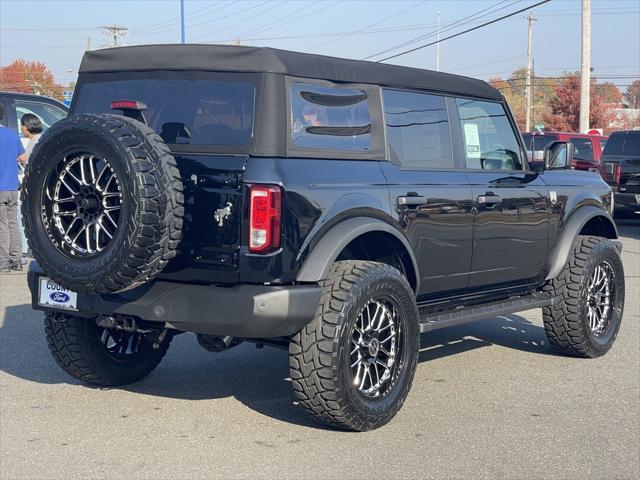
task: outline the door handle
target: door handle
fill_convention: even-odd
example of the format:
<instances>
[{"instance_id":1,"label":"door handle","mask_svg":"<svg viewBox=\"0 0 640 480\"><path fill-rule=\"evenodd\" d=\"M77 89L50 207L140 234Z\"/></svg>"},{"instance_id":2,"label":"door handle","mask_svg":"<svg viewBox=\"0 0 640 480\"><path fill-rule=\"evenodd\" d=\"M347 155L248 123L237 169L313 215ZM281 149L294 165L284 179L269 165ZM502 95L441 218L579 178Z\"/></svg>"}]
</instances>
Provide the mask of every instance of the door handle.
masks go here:
<instances>
[{"instance_id":1,"label":"door handle","mask_svg":"<svg viewBox=\"0 0 640 480\"><path fill-rule=\"evenodd\" d=\"M494 204L501 203L501 197L497 195L488 193L487 194L478 196L478 203L481 204Z\"/></svg>"},{"instance_id":2,"label":"door handle","mask_svg":"<svg viewBox=\"0 0 640 480\"><path fill-rule=\"evenodd\" d=\"M422 205L427 203L427 197L414 195L415 196L401 196L397 197L398 205L401 206L418 205Z\"/></svg>"}]
</instances>

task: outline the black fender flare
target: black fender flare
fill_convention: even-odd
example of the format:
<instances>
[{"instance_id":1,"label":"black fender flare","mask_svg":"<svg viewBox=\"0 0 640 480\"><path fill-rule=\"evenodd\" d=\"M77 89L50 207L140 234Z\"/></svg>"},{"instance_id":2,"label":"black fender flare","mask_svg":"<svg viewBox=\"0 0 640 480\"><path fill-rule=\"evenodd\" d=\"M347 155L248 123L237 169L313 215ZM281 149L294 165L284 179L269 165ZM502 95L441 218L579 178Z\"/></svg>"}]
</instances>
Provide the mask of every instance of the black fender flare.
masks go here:
<instances>
[{"instance_id":1,"label":"black fender flare","mask_svg":"<svg viewBox=\"0 0 640 480\"><path fill-rule=\"evenodd\" d=\"M549 271L545 280L550 280L555 278L559 275L567 261L572 248L579 233L587 223L594 218L598 217L602 217L611 225L617 238L613 240L619 253L621 250L622 245L618 238L617 230L615 224L611 219L607 212L600 208L591 205L577 208L570 216L561 232L560 237L557 242L551 258Z\"/></svg>"},{"instance_id":2,"label":"black fender flare","mask_svg":"<svg viewBox=\"0 0 640 480\"><path fill-rule=\"evenodd\" d=\"M345 247L352 241L363 234L376 231L390 234L400 241L406 250L412 262L416 278L415 292L419 291L420 278L418 264L410 244L405 236L393 226L379 219L368 217L360 217L348 219L337 224L324 234L304 262L297 276L297 282L317 282L327 278L330 268Z\"/></svg>"}]
</instances>

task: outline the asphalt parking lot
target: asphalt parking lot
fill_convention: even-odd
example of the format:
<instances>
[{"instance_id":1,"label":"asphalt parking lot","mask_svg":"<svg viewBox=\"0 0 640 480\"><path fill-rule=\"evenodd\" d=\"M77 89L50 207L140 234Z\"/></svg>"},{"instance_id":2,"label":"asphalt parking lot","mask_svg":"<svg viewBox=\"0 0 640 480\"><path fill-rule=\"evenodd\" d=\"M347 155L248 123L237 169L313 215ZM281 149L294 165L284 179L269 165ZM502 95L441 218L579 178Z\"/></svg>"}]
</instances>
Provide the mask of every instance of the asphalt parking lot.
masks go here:
<instances>
[{"instance_id":1,"label":"asphalt parking lot","mask_svg":"<svg viewBox=\"0 0 640 480\"><path fill-rule=\"evenodd\" d=\"M627 290L624 320L615 347L604 358L588 360L558 356L547 346L539 310L424 334L420 359L412 391L397 418L382 429L362 434L338 432L321 428L296 407L288 381L287 352L245 344L220 355L201 349L192 335L177 336L161 366L142 382L120 389L87 388L64 374L49 355L43 333L42 314L30 309L25 274L0 276L0 479L37 478L300 478L638 478L640 464L640 221L620 221Z\"/></svg>"}]
</instances>

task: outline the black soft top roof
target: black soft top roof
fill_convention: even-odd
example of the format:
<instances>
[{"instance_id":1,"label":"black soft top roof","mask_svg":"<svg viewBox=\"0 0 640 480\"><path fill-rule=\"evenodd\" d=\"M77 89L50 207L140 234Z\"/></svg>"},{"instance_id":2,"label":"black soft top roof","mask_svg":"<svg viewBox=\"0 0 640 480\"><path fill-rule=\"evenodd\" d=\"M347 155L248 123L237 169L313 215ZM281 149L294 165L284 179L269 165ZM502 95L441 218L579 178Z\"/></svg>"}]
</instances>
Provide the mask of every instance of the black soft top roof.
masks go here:
<instances>
[{"instance_id":1,"label":"black soft top roof","mask_svg":"<svg viewBox=\"0 0 640 480\"><path fill-rule=\"evenodd\" d=\"M86 52L80 67L80 73L161 70L185 70L271 73L341 82L373 84L440 91L501 101L501 94L487 83L478 79L421 69L289 51L270 48L224 45L170 44L110 48Z\"/></svg>"}]
</instances>

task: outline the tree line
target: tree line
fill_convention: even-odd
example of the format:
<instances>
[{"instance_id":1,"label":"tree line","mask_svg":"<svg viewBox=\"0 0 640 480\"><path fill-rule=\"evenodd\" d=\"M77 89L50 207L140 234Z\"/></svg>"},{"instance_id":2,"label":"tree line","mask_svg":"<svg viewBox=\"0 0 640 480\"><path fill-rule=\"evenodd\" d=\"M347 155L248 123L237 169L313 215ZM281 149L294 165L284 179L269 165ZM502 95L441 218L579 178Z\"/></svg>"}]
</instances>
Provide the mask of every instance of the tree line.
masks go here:
<instances>
[{"instance_id":1,"label":"tree line","mask_svg":"<svg viewBox=\"0 0 640 480\"><path fill-rule=\"evenodd\" d=\"M543 124L545 130L575 132L579 132L580 104L580 72L567 72L558 77L531 76L532 99L531 126ZM599 82L597 78L592 76L590 98L590 128L602 128L605 134L615 130L627 130L640 128L640 91L640 79L633 80L623 93L614 83L607 81ZM489 80L490 84L501 91L505 97L521 130L525 130L525 120L526 100L525 95L527 83L526 68L522 68L513 72L509 79L495 78Z\"/></svg>"}]
</instances>

